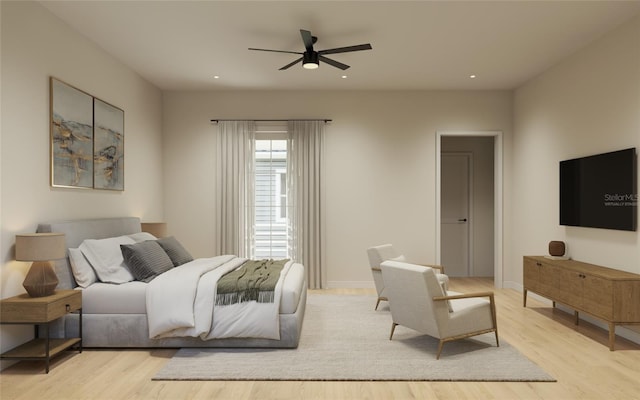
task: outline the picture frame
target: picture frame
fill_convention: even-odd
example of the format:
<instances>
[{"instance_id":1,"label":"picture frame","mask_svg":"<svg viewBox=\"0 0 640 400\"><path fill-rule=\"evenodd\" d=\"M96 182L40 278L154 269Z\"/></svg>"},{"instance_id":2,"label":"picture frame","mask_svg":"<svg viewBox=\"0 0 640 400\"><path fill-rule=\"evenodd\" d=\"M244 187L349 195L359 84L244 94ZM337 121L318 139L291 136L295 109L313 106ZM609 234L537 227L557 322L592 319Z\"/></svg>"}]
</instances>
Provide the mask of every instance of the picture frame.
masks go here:
<instances>
[{"instance_id":1,"label":"picture frame","mask_svg":"<svg viewBox=\"0 0 640 400\"><path fill-rule=\"evenodd\" d=\"M93 188L93 97L87 93L54 78L50 78L50 104L51 112L50 119L51 123L50 134L51 162L51 185L55 187L86 188Z\"/></svg>"},{"instance_id":2,"label":"picture frame","mask_svg":"<svg viewBox=\"0 0 640 400\"><path fill-rule=\"evenodd\" d=\"M93 154L94 188L99 189L124 191L124 111L114 106L94 97L94 142Z\"/></svg>"},{"instance_id":3,"label":"picture frame","mask_svg":"<svg viewBox=\"0 0 640 400\"><path fill-rule=\"evenodd\" d=\"M110 190L124 191L124 110L91 95L58 79L50 77L50 141L51 157L50 178L52 187Z\"/></svg>"}]
</instances>

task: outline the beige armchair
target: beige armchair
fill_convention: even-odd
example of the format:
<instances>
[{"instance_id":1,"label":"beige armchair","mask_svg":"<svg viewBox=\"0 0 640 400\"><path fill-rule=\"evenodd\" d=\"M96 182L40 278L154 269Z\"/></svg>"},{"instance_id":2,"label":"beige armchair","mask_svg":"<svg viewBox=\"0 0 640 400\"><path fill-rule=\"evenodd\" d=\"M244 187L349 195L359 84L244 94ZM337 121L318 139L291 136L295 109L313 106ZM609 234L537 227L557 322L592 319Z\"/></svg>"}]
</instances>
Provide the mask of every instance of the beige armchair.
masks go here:
<instances>
[{"instance_id":1,"label":"beige armchair","mask_svg":"<svg viewBox=\"0 0 640 400\"><path fill-rule=\"evenodd\" d=\"M495 332L496 343L499 347L495 302L493 292L486 292L463 294L452 292L445 293L437 279L433 269L411 264L393 261L386 261L381 264L382 276L391 311L392 323L390 338L391 341L396 326L401 325L440 339L436 358L439 359L444 343L490 332Z\"/></svg>"},{"instance_id":2,"label":"beige armchair","mask_svg":"<svg viewBox=\"0 0 640 400\"><path fill-rule=\"evenodd\" d=\"M383 262L388 260L406 262L405 256L401 254L390 244L382 244L384 245L375 246L367 249L367 253L378 297L375 307L376 311L381 301L387 301L386 291L381 272L380 266ZM439 270L437 277L441 284L446 288L448 284L448 276L444 275L444 270L443 266L422 264L424 266L434 268Z\"/></svg>"}]
</instances>

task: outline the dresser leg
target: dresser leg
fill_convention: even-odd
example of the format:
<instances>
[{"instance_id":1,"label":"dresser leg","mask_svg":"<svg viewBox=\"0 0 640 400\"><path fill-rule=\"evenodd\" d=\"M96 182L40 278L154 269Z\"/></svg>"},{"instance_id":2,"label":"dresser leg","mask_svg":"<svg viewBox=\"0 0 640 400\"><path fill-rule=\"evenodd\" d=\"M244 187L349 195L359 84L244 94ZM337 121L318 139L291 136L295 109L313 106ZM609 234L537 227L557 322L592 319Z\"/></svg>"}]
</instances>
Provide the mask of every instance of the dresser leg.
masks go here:
<instances>
[{"instance_id":1,"label":"dresser leg","mask_svg":"<svg viewBox=\"0 0 640 400\"><path fill-rule=\"evenodd\" d=\"M609 323L609 347L610 351L614 351L615 343L615 324L611 323Z\"/></svg>"},{"instance_id":2,"label":"dresser leg","mask_svg":"<svg viewBox=\"0 0 640 400\"><path fill-rule=\"evenodd\" d=\"M578 311L574 311L574 323L575 325L579 325L579 313Z\"/></svg>"},{"instance_id":3,"label":"dresser leg","mask_svg":"<svg viewBox=\"0 0 640 400\"><path fill-rule=\"evenodd\" d=\"M523 294L523 307L526 307L527 299L527 289L524 289Z\"/></svg>"}]
</instances>

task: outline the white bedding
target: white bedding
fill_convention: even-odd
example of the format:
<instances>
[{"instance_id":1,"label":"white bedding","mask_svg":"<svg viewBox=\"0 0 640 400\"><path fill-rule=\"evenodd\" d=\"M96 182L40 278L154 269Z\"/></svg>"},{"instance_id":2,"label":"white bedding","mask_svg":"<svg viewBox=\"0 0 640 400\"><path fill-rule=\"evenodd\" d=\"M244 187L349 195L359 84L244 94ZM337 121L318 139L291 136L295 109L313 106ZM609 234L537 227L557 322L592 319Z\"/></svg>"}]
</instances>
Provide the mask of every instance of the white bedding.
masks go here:
<instances>
[{"instance_id":1,"label":"white bedding","mask_svg":"<svg viewBox=\"0 0 640 400\"><path fill-rule=\"evenodd\" d=\"M86 288L77 287L76 290L83 290L83 313L88 314L146 314L146 288L148 283L137 281L133 281L122 284L113 284L98 282L92 284ZM282 289L282 296L280 300L280 314L292 314L296 312L299 301L304 288L305 271L301 264L294 263L285 278Z\"/></svg>"},{"instance_id":2,"label":"white bedding","mask_svg":"<svg viewBox=\"0 0 640 400\"><path fill-rule=\"evenodd\" d=\"M133 281L126 283L117 285L113 284L97 282L83 289L78 286L77 290L82 290L83 306L83 314L146 314L146 291L147 283L138 281Z\"/></svg>"},{"instance_id":3,"label":"white bedding","mask_svg":"<svg viewBox=\"0 0 640 400\"><path fill-rule=\"evenodd\" d=\"M247 260L230 255L210 258L197 259L172 269L157 277L148 284L146 292L146 304L150 338L183 337L199 337L204 340L217 338L240 337L262 338L280 340L279 317L281 291L284 280L293 263L289 261L283 268L275 289L275 301L271 303L248 302L224 306L214 306L217 282L224 274L237 268Z\"/></svg>"}]
</instances>

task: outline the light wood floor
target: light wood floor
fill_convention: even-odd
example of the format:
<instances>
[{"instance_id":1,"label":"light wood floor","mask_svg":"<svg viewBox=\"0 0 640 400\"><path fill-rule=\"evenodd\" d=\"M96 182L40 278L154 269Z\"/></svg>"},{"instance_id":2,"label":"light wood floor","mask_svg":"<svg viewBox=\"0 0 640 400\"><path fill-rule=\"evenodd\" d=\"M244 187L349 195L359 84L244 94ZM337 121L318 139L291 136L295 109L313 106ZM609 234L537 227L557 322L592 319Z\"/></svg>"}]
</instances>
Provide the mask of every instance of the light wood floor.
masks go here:
<instances>
[{"instance_id":1,"label":"light wood floor","mask_svg":"<svg viewBox=\"0 0 640 400\"><path fill-rule=\"evenodd\" d=\"M152 376L171 358L175 350L85 350L82 354L68 353L55 359L48 375L43 374L43 362L23 361L0 373L0 396L2 400L25 399L227 399L232 400L257 399L328 399L335 400L346 399L548 399L559 400L582 399L640 399L640 346L617 336L616 351L610 352L607 345L608 336L606 331L585 323L578 326L573 325L572 315L548 307L530 297L527 308L522 308L522 294L512 289L495 290L498 312L499 338L508 342L557 379L557 383L388 382L183 382L151 381ZM462 292L492 289L491 281L485 279L451 279L451 289ZM341 290L312 291L316 293L375 294L371 289Z\"/></svg>"}]
</instances>

